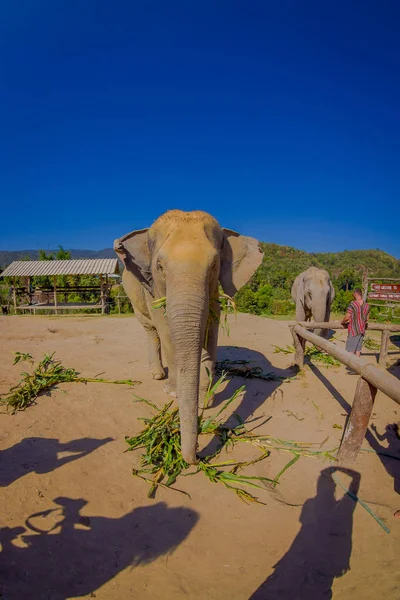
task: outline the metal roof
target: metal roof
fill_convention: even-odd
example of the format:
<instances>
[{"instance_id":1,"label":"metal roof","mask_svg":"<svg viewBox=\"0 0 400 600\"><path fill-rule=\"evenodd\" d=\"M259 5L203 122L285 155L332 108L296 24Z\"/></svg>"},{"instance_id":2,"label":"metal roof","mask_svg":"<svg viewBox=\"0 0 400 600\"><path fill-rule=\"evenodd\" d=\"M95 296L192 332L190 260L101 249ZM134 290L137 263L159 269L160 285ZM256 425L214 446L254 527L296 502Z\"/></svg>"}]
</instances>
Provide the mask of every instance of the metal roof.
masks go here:
<instances>
[{"instance_id":1,"label":"metal roof","mask_svg":"<svg viewBox=\"0 0 400 600\"><path fill-rule=\"evenodd\" d=\"M40 276L69 275L102 275L119 273L118 258L106 258L104 259L57 260L27 261L13 261L0 275L0 277L13 276L21 276L25 277Z\"/></svg>"}]
</instances>

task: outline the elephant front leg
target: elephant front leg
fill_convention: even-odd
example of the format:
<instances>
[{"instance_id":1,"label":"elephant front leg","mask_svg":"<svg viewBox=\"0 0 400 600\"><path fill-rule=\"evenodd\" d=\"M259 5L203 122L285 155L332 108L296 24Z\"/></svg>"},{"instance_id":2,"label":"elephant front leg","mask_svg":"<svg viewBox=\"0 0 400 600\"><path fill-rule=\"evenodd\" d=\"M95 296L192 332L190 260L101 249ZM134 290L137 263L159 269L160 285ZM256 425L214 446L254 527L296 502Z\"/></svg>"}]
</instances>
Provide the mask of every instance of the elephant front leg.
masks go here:
<instances>
[{"instance_id":1,"label":"elephant front leg","mask_svg":"<svg viewBox=\"0 0 400 600\"><path fill-rule=\"evenodd\" d=\"M209 393L209 389L215 382L215 367L217 351L219 322L219 310L214 311L218 318L214 317L209 320L207 333L205 342L205 346L202 351L200 370L199 401L201 409L206 401L206 407L212 407L214 402L214 395Z\"/></svg>"},{"instance_id":2,"label":"elephant front leg","mask_svg":"<svg viewBox=\"0 0 400 600\"><path fill-rule=\"evenodd\" d=\"M177 382L175 360L171 342L171 338L168 325L164 315L156 314L154 318L156 319L157 329L161 343L162 351L168 367L168 378L163 387L164 392L172 397L177 398Z\"/></svg>"},{"instance_id":3,"label":"elephant front leg","mask_svg":"<svg viewBox=\"0 0 400 600\"><path fill-rule=\"evenodd\" d=\"M162 364L161 357L161 345L157 330L153 327L154 328L147 329L148 343L149 371L154 380L160 380L165 378L165 371Z\"/></svg>"}]
</instances>

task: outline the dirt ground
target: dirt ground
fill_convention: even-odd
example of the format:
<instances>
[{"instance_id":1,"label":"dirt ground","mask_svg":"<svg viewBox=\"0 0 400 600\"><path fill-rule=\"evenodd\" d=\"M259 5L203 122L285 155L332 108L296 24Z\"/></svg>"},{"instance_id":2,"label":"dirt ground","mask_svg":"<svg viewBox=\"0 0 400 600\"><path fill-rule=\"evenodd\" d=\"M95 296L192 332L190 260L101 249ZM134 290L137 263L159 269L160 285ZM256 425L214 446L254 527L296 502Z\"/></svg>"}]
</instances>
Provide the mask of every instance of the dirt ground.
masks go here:
<instances>
[{"instance_id":1,"label":"dirt ground","mask_svg":"<svg viewBox=\"0 0 400 600\"><path fill-rule=\"evenodd\" d=\"M21 365L12 366L14 351L30 352L36 358L55 351L58 359L88 377L133 378L143 382L135 388L104 384L63 384L23 413L0 415L0 522L1 528L0 591L6 600L65 600L75 598L95 598L99 600L188 598L206 600L232 599L243 600L383 599L400 600L399 542L400 522L393 515L400 507L400 462L371 452L362 452L351 473L336 471L335 478L360 497L390 529L389 534L333 480L329 463L321 459L301 457L283 476L276 490L253 491L266 505L247 505L220 484L212 484L201 474L179 480L177 485L192 497L161 488L153 501L147 497L148 485L131 475L132 467L139 464L139 453L126 453L125 435L137 433L143 424L136 418L150 415L149 407L133 402L133 392L162 406L166 400L161 382L151 380L147 372L147 350L144 332L134 317L0 317L0 392L5 392L18 381ZM338 447L358 378L347 374L344 368L314 366L293 382L286 383L246 380L246 392L228 412L227 417L235 410L244 418L263 415L271 417L260 430L280 438L319 443L324 450ZM219 357L244 358L280 375L292 375L293 356L274 352L273 343L282 346L292 343L286 322L239 314L237 324L232 318L230 338L221 333ZM400 443L390 425L400 421L398 405L379 392L365 448L390 451L400 456ZM253 474L274 477L292 455L274 451L268 459L253 467ZM220 403L244 382L234 377L216 399ZM244 457L254 456L254 449L246 444ZM365 351L373 362L376 355ZM392 353L392 362L400 356Z\"/></svg>"}]
</instances>

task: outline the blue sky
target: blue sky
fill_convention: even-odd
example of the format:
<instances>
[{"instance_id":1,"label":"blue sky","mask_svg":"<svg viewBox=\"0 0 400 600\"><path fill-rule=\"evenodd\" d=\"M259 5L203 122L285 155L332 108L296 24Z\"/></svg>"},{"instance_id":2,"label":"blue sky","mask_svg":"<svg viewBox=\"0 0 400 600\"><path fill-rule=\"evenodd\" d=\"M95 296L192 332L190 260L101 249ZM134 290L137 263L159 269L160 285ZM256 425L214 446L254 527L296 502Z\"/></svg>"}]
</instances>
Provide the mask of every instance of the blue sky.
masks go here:
<instances>
[{"instance_id":1,"label":"blue sky","mask_svg":"<svg viewBox=\"0 0 400 600\"><path fill-rule=\"evenodd\" d=\"M113 239L130 230L149 226L163 211L173 208L207 210L225 226L259 238L312 251L333 251L356 248L380 248L400 257L400 2L359 0L330 2L293 0L240 2L234 0L192 1L21 0L2 4L0 11L0 184L1 210L0 249L51 248L57 246L98 249L112 245Z\"/></svg>"}]
</instances>

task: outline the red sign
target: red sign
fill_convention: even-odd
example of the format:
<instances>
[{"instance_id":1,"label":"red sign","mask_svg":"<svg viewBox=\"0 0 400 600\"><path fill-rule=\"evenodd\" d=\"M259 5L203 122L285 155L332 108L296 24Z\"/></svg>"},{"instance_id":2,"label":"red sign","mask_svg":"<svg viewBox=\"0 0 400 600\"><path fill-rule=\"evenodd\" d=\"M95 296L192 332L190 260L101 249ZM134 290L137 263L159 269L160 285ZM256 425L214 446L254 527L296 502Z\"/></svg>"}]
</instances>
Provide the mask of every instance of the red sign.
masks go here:
<instances>
[{"instance_id":1,"label":"red sign","mask_svg":"<svg viewBox=\"0 0 400 600\"><path fill-rule=\"evenodd\" d=\"M368 295L368 299L388 300L398 302L400 302L400 293L384 293L382 292L378 293L374 292L376 293L371 293Z\"/></svg>"},{"instance_id":2,"label":"red sign","mask_svg":"<svg viewBox=\"0 0 400 600\"><path fill-rule=\"evenodd\" d=\"M399 292L400 294L400 284L371 284L371 289L380 292L390 293L391 292Z\"/></svg>"}]
</instances>

